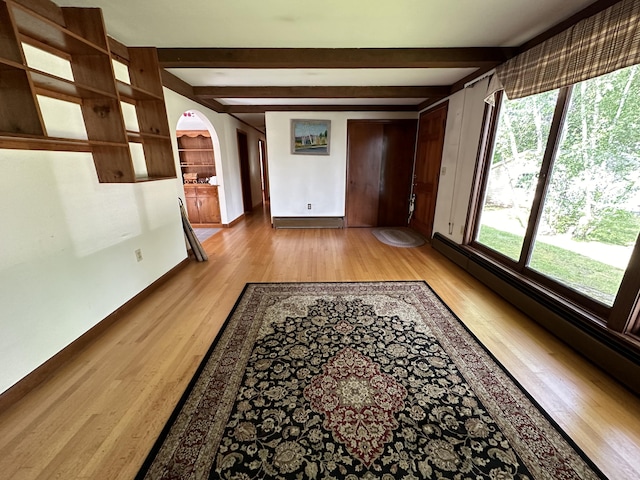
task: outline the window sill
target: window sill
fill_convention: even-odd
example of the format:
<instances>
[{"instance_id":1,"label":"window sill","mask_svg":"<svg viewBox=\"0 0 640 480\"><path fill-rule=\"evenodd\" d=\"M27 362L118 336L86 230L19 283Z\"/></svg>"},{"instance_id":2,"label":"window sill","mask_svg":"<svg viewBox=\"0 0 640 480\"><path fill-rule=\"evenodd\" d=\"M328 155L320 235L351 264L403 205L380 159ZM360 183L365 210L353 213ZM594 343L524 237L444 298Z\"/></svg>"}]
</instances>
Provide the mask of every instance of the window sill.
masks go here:
<instances>
[{"instance_id":1,"label":"window sill","mask_svg":"<svg viewBox=\"0 0 640 480\"><path fill-rule=\"evenodd\" d=\"M556 294L547 288L503 266L490 257L469 246L459 245L438 233L433 238L433 246L439 251L515 305L568 343L572 343L570 338L563 337L561 331L566 332L566 325L552 325L549 314L558 317L586 334L594 340L613 350L635 364L640 366L640 338L615 331L607 327L605 319L599 317L570 301ZM526 306L501 290L494 282L486 281L490 278L498 279L527 299L526 303L534 302L537 312L529 311ZM574 345L574 347L590 358L589 353Z\"/></svg>"}]
</instances>

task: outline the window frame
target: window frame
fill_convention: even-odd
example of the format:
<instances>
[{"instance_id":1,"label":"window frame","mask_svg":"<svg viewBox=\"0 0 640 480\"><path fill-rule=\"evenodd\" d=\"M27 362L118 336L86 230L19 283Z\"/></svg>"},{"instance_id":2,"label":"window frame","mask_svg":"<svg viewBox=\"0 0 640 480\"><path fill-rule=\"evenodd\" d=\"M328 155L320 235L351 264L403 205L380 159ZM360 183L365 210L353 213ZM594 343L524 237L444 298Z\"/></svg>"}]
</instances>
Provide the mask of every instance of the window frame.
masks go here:
<instances>
[{"instance_id":1,"label":"window frame","mask_svg":"<svg viewBox=\"0 0 640 480\"><path fill-rule=\"evenodd\" d=\"M589 318L595 318L602 324L615 331L640 339L640 234L637 238L632 255L612 306L609 306L536 271L528 266L533 250L537 230L541 217L551 177L550 173L555 161L570 103L573 86L560 88L538 177L538 182L531 206L531 210L518 260L516 261L476 240L480 227L480 218L484 205L495 144L501 108L504 100L504 95L502 91L496 94L495 106L486 105L476 167L475 178L470 199L467 226L463 242L466 246L479 253L489 260L533 283L549 296L559 298L569 304L573 310L586 313Z\"/></svg>"}]
</instances>

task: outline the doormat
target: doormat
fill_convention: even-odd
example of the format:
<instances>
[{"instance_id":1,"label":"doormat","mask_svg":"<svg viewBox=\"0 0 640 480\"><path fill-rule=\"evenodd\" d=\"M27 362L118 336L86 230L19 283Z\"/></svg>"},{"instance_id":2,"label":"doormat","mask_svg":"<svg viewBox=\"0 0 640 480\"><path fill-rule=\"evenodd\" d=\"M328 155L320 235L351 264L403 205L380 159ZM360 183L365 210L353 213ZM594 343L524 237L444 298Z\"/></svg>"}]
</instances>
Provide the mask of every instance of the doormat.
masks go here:
<instances>
[{"instance_id":1,"label":"doormat","mask_svg":"<svg viewBox=\"0 0 640 480\"><path fill-rule=\"evenodd\" d=\"M423 236L411 229L406 227L387 227L383 228L374 228L371 233L381 242L391 246L404 248L421 246L425 243L425 239Z\"/></svg>"},{"instance_id":2,"label":"doormat","mask_svg":"<svg viewBox=\"0 0 640 480\"><path fill-rule=\"evenodd\" d=\"M221 228L194 228L194 233L195 231L196 236L201 243L208 239L220 231L221 231Z\"/></svg>"},{"instance_id":3,"label":"doormat","mask_svg":"<svg viewBox=\"0 0 640 480\"><path fill-rule=\"evenodd\" d=\"M139 473L138 479L298 479L383 480L432 478L487 479L599 479L606 478L573 443L424 282L248 284Z\"/></svg>"}]
</instances>

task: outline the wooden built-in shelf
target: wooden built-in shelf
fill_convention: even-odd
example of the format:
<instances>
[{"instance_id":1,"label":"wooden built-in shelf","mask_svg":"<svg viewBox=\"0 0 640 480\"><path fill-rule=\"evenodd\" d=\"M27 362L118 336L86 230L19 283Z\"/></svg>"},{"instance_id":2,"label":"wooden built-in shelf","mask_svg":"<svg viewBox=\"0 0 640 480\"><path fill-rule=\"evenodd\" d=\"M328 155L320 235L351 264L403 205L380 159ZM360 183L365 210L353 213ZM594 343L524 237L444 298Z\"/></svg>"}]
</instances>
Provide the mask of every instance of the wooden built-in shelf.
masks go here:
<instances>
[{"instance_id":1,"label":"wooden built-in shelf","mask_svg":"<svg viewBox=\"0 0 640 480\"><path fill-rule=\"evenodd\" d=\"M19 69L26 70L26 67L21 63L13 61L9 59L0 57L0 71L4 70L15 69Z\"/></svg>"},{"instance_id":2,"label":"wooden built-in shelf","mask_svg":"<svg viewBox=\"0 0 640 480\"><path fill-rule=\"evenodd\" d=\"M99 8L81 8L65 7L61 9L64 26L13 0L6 0L10 5L14 23L19 33L47 45L70 54L93 54L100 53L109 55L104 29L97 28L99 23L102 23L102 14Z\"/></svg>"},{"instance_id":3,"label":"wooden built-in shelf","mask_svg":"<svg viewBox=\"0 0 640 480\"><path fill-rule=\"evenodd\" d=\"M118 98L115 93L106 92L98 89L49 74L48 73L30 69L29 72L35 88L48 92L53 95L58 94L76 97L79 99L92 98L105 98L103 97Z\"/></svg>"},{"instance_id":4,"label":"wooden built-in shelf","mask_svg":"<svg viewBox=\"0 0 640 480\"><path fill-rule=\"evenodd\" d=\"M17 135L7 136L0 134L0 144L2 148L28 150L46 150L53 151L58 150L80 152L92 152L92 146L87 141L55 137L30 136L26 135L22 136Z\"/></svg>"},{"instance_id":5,"label":"wooden built-in shelf","mask_svg":"<svg viewBox=\"0 0 640 480\"><path fill-rule=\"evenodd\" d=\"M127 134L129 138L129 141L142 141L145 139L154 140L152 139L161 140L169 140L170 142L170 137L166 135L162 135L150 133L127 130Z\"/></svg>"},{"instance_id":6,"label":"wooden built-in shelf","mask_svg":"<svg viewBox=\"0 0 640 480\"><path fill-rule=\"evenodd\" d=\"M47 0L35 2L24 0L0 0L0 148L45 150L82 151L92 153L100 182L134 182L170 178L175 178L176 174L156 49L152 47L129 48L106 36L101 10L97 8L60 7ZM37 96L50 97L80 105L88 140L48 137ZM73 76L72 81L28 66L22 46L23 42L69 62ZM143 179L134 171L129 142L143 144L147 175ZM134 104L140 132L126 131L121 102ZM112 57L128 66L131 84L115 80Z\"/></svg>"},{"instance_id":7,"label":"wooden built-in shelf","mask_svg":"<svg viewBox=\"0 0 640 480\"><path fill-rule=\"evenodd\" d=\"M163 100L162 96L159 97L158 95L136 87L119 80L116 81L118 93L123 97L136 100Z\"/></svg>"},{"instance_id":8,"label":"wooden built-in shelf","mask_svg":"<svg viewBox=\"0 0 640 480\"><path fill-rule=\"evenodd\" d=\"M208 179L216 176L215 160L212 142L208 131L178 131L178 147L180 158L180 165L183 177L186 205L188 217L192 224L200 226L219 226L221 221L218 186L205 183L199 183L198 179ZM195 175L195 179L189 177Z\"/></svg>"}]
</instances>

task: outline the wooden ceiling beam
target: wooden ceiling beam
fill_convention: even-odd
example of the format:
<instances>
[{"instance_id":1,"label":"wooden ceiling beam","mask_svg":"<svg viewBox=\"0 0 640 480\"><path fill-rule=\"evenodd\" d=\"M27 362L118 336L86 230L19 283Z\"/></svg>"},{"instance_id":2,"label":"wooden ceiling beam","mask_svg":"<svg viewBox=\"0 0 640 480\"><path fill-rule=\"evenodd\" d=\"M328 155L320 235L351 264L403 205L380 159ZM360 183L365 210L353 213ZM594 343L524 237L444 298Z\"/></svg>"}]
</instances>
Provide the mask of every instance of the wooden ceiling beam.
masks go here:
<instances>
[{"instance_id":1,"label":"wooden ceiling beam","mask_svg":"<svg viewBox=\"0 0 640 480\"><path fill-rule=\"evenodd\" d=\"M487 66L493 67L507 60L516 53L517 48L489 47L475 47L471 48L292 48L158 48L159 63L165 68L252 68L256 69L303 68L475 68Z\"/></svg>"},{"instance_id":2,"label":"wooden ceiling beam","mask_svg":"<svg viewBox=\"0 0 640 480\"><path fill-rule=\"evenodd\" d=\"M219 113L226 113L226 106L212 99L207 99L195 96L193 87L178 77L163 69L160 69L163 86L177 93Z\"/></svg>"},{"instance_id":3,"label":"wooden ceiling beam","mask_svg":"<svg viewBox=\"0 0 640 480\"><path fill-rule=\"evenodd\" d=\"M195 86L192 93L201 98L329 98L442 98L449 95L451 87L445 86L323 86L251 87L221 87Z\"/></svg>"},{"instance_id":4,"label":"wooden ceiling beam","mask_svg":"<svg viewBox=\"0 0 640 480\"><path fill-rule=\"evenodd\" d=\"M225 105L226 112L231 114L254 113L264 113L268 111L406 111L417 112L417 105Z\"/></svg>"}]
</instances>

